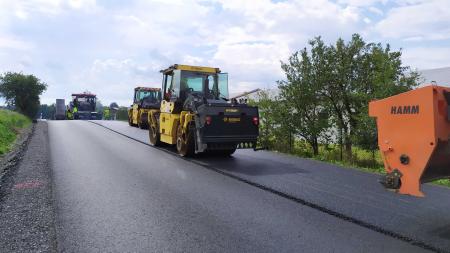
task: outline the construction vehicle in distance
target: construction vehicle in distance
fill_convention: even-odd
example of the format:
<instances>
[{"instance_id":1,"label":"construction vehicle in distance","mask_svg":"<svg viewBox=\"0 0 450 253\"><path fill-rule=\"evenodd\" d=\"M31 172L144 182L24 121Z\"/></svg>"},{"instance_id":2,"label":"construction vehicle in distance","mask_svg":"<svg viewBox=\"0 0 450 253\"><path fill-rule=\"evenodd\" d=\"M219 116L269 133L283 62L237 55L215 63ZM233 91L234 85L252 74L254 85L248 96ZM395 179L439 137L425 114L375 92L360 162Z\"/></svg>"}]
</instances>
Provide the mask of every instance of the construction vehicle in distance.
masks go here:
<instances>
[{"instance_id":1,"label":"construction vehicle in distance","mask_svg":"<svg viewBox=\"0 0 450 253\"><path fill-rule=\"evenodd\" d=\"M55 119L58 120L62 120L66 119L66 112L65 100L63 99L56 99L55 110Z\"/></svg>"},{"instance_id":2,"label":"construction vehicle in distance","mask_svg":"<svg viewBox=\"0 0 450 253\"><path fill-rule=\"evenodd\" d=\"M128 122L130 126L137 126L142 129L148 129L148 115L150 111L155 110L159 110L161 99L161 88L139 87L134 88L134 96L133 103L128 110Z\"/></svg>"},{"instance_id":3,"label":"construction vehicle in distance","mask_svg":"<svg viewBox=\"0 0 450 253\"><path fill-rule=\"evenodd\" d=\"M75 119L94 120L99 119L98 115L96 111L96 95L88 92L83 92L85 93L72 94L72 100L69 105L69 109L73 115L73 119Z\"/></svg>"},{"instance_id":4,"label":"construction vehicle in distance","mask_svg":"<svg viewBox=\"0 0 450 253\"><path fill-rule=\"evenodd\" d=\"M407 194L420 197L424 195L420 188L421 184L436 180L450 177L450 88L434 85L430 85L384 99L370 102L369 111L370 116L376 117L378 132L378 143L384 162L386 173L381 182L386 188L394 190L402 194Z\"/></svg>"},{"instance_id":5,"label":"construction vehicle in distance","mask_svg":"<svg viewBox=\"0 0 450 253\"><path fill-rule=\"evenodd\" d=\"M177 64L161 71L163 75L162 89L163 97L158 111L151 111L148 116L149 132L150 143L155 146L164 143L174 145L181 156L189 156L204 152L213 153L227 156L233 154L237 148L252 148L256 150L257 138L259 134L259 115L257 107L237 103L236 98L231 102L228 98L228 73L223 73L217 68L182 65Z\"/></svg>"}]
</instances>

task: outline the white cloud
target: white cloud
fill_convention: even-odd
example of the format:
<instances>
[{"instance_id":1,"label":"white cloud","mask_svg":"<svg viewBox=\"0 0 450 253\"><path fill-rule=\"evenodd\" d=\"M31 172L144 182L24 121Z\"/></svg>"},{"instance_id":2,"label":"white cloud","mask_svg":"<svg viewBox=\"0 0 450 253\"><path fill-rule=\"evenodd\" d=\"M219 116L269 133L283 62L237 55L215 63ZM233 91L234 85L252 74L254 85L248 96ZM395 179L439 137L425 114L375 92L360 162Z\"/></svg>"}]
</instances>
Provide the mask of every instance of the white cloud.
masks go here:
<instances>
[{"instance_id":1,"label":"white cloud","mask_svg":"<svg viewBox=\"0 0 450 253\"><path fill-rule=\"evenodd\" d=\"M133 59L128 58L124 59L95 59L89 67L90 68L83 71L71 74L68 78L69 83L78 84L69 88L71 89L66 91L66 98L73 92L89 91L97 95L100 100L105 104L116 102L120 105L130 105L132 98L132 92L134 87L139 86L144 86L159 87L161 82L160 79L159 66L153 62L142 64ZM55 97L49 100L54 102Z\"/></svg>"},{"instance_id":2,"label":"white cloud","mask_svg":"<svg viewBox=\"0 0 450 253\"><path fill-rule=\"evenodd\" d=\"M315 1L285 1L277 3L267 0L256 3L251 1L235 1L225 0L219 1L224 9L235 13L237 21L219 27L220 32L216 32L215 35L206 37L207 42L212 45L217 45L217 49L212 59L213 63L230 73L231 88L239 91L268 85L274 87L276 81L282 79L283 75L280 66L280 60L286 60L291 53L304 47L310 38L323 34L335 34L339 36L349 35L362 24L360 10L352 6L341 6L332 2L323 0Z\"/></svg>"},{"instance_id":3,"label":"white cloud","mask_svg":"<svg viewBox=\"0 0 450 253\"><path fill-rule=\"evenodd\" d=\"M418 69L429 69L442 67L446 66L450 66L450 47L413 47L411 48L406 48L403 50L402 59L406 64Z\"/></svg>"},{"instance_id":4,"label":"white cloud","mask_svg":"<svg viewBox=\"0 0 450 253\"><path fill-rule=\"evenodd\" d=\"M69 0L69 2L68 3L71 8L78 9L91 10L95 8L96 8L96 1L94 0Z\"/></svg>"},{"instance_id":5,"label":"white cloud","mask_svg":"<svg viewBox=\"0 0 450 253\"><path fill-rule=\"evenodd\" d=\"M16 18L17 16L19 19L23 19L24 20L28 18L29 14L23 10L21 9L19 9L15 11Z\"/></svg>"},{"instance_id":6,"label":"white cloud","mask_svg":"<svg viewBox=\"0 0 450 253\"><path fill-rule=\"evenodd\" d=\"M263 85L272 84L283 77L280 66L280 59L286 59L289 53L288 45L281 43L256 43L254 44L224 44L220 45L212 60L215 65L220 67L224 72L229 72L230 78L230 90L241 92L250 89ZM253 83L252 87L248 86Z\"/></svg>"},{"instance_id":7,"label":"white cloud","mask_svg":"<svg viewBox=\"0 0 450 253\"><path fill-rule=\"evenodd\" d=\"M200 65L205 63L205 60L200 57L189 55L184 56L182 63L183 62L184 64L195 65Z\"/></svg>"},{"instance_id":8,"label":"white cloud","mask_svg":"<svg viewBox=\"0 0 450 253\"><path fill-rule=\"evenodd\" d=\"M309 1L305 0L280 2L276 3L269 0L264 0L260 1L256 4L252 1L226 0L217 0L221 2L223 7L238 13L242 13L250 21L270 25L284 19L298 20L302 20L306 18L311 18L312 20L328 19L332 19L341 23L347 23L357 21L359 17L358 9L351 5L341 7L341 6L330 1L324 0Z\"/></svg>"},{"instance_id":9,"label":"white cloud","mask_svg":"<svg viewBox=\"0 0 450 253\"><path fill-rule=\"evenodd\" d=\"M233 0L179 0L169 1L161 0L109 1L97 2L93 0L52 0L0 1L0 70L17 70L36 74L49 84L45 102L51 102L72 92L87 90L98 93L100 99L108 103L113 101L129 104L132 88L138 85L160 86L161 80L159 70L175 63L180 63L218 67L230 74L231 93L248 90L258 87L268 88L276 86L275 81L283 78L279 60L285 61L290 54L306 46L309 39L321 35L327 43L332 43L339 37L346 39L356 32L362 33L368 40L376 42L395 42L397 47L404 47L405 63L421 68L449 65L449 53L447 49L428 46L424 41L431 38L445 42L449 36L448 27L450 14L444 1L428 1L406 0L387 5L385 0L340 0L336 1L326 0L251 1ZM393 10L386 7L394 5Z\"/></svg>"},{"instance_id":10,"label":"white cloud","mask_svg":"<svg viewBox=\"0 0 450 253\"><path fill-rule=\"evenodd\" d=\"M375 14L379 15L383 15L385 13L380 9L379 8L372 6L371 5L368 9L369 11Z\"/></svg>"},{"instance_id":11,"label":"white cloud","mask_svg":"<svg viewBox=\"0 0 450 253\"><path fill-rule=\"evenodd\" d=\"M71 10L93 11L97 9L96 0L66 0L68 1L60 0L18 0L16 1L0 1L0 14L7 17L13 15L20 19L28 19L32 15L37 15L41 14L53 16L61 14Z\"/></svg>"},{"instance_id":12,"label":"white cloud","mask_svg":"<svg viewBox=\"0 0 450 253\"><path fill-rule=\"evenodd\" d=\"M401 6L391 9L385 18L376 25L376 31L378 32L384 37L388 38L412 40L441 40L450 39L450 3L446 0L429 0L425 1L410 1L404 2Z\"/></svg>"},{"instance_id":13,"label":"white cloud","mask_svg":"<svg viewBox=\"0 0 450 253\"><path fill-rule=\"evenodd\" d=\"M347 5L358 6L362 7L363 6L365 7L375 5L373 4L380 3L385 4L389 1L387 0L338 0L338 3Z\"/></svg>"},{"instance_id":14,"label":"white cloud","mask_svg":"<svg viewBox=\"0 0 450 253\"><path fill-rule=\"evenodd\" d=\"M7 35L2 35L0 32L0 49L5 49L24 50L30 50L34 48L34 45L30 42L25 41L17 38L13 36Z\"/></svg>"}]
</instances>

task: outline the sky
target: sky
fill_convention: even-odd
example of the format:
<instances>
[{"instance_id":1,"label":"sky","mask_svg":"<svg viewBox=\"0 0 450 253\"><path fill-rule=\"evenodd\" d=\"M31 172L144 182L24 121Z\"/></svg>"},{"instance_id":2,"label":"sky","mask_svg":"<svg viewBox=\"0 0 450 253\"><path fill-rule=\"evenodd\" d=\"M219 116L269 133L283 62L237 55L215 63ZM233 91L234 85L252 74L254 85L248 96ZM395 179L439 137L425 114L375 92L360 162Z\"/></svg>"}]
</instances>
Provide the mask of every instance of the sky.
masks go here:
<instances>
[{"instance_id":1,"label":"sky","mask_svg":"<svg viewBox=\"0 0 450 253\"><path fill-rule=\"evenodd\" d=\"M329 44L340 38L347 40L355 33L360 33L367 42L389 43L395 50L402 50L404 64L416 69L430 69L450 66L450 0L313 0L151 0L132 0L128 1L112 0L28 0L0 0L0 73L15 71L35 75L48 84L48 89L41 97L41 103L54 103L56 98L70 99L70 93L86 91L94 92L104 105L113 102L126 106L131 104L133 88L137 86L161 87L161 75L158 71L176 63L218 67L229 74L230 92L237 93L257 88L276 88L276 81L284 79L279 61L285 61L293 53L305 47L310 39L320 35Z\"/></svg>"}]
</instances>

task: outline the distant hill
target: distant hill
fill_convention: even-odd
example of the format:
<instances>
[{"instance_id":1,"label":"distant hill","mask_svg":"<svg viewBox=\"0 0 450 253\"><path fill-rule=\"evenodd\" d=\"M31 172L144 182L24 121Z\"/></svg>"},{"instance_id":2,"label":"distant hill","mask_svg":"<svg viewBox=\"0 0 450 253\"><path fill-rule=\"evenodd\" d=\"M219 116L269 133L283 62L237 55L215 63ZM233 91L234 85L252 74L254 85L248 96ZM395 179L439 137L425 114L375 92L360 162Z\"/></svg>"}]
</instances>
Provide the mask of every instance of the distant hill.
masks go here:
<instances>
[{"instance_id":1,"label":"distant hill","mask_svg":"<svg viewBox=\"0 0 450 253\"><path fill-rule=\"evenodd\" d=\"M443 67L445 68L428 69L419 71L422 75L423 80L424 78L424 84L428 84L434 81L439 85L446 86L450 86L450 67Z\"/></svg>"}]
</instances>

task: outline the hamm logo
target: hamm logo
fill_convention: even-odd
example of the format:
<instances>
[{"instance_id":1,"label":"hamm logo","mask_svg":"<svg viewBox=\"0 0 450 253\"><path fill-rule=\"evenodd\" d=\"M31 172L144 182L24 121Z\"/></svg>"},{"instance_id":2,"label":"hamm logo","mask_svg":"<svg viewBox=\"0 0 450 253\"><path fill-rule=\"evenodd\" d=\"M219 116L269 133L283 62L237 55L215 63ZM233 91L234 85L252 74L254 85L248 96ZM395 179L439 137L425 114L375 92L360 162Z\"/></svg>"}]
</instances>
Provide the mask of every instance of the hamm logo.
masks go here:
<instances>
[{"instance_id":1,"label":"hamm logo","mask_svg":"<svg viewBox=\"0 0 450 253\"><path fill-rule=\"evenodd\" d=\"M391 109L391 114L419 114L419 105L415 105L413 106L407 105L409 106L392 106Z\"/></svg>"}]
</instances>

